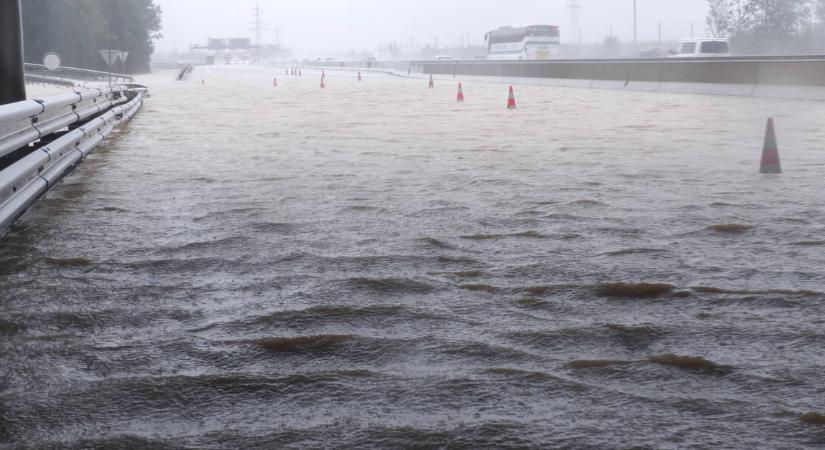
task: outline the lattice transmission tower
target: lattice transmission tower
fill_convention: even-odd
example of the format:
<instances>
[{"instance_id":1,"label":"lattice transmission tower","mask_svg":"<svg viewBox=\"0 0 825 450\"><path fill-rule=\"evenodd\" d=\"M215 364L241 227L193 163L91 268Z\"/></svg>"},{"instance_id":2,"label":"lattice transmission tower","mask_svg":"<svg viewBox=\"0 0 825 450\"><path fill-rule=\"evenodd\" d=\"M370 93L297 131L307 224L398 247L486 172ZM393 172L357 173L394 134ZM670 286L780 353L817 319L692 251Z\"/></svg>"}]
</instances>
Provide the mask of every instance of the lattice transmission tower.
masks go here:
<instances>
[{"instance_id":1,"label":"lattice transmission tower","mask_svg":"<svg viewBox=\"0 0 825 450\"><path fill-rule=\"evenodd\" d=\"M581 35L581 31L579 18L580 18L579 14L582 7L581 0L568 0L567 8L570 10L570 34L569 43L573 44L580 43Z\"/></svg>"}]
</instances>

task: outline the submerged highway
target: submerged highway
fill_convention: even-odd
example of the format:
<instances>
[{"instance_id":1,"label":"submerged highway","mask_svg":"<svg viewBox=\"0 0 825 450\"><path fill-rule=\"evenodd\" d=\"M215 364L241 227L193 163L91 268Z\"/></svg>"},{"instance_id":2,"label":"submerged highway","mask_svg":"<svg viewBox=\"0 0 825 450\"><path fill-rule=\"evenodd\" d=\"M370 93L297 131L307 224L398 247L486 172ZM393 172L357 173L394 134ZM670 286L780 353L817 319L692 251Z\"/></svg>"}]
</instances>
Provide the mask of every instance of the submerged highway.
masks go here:
<instances>
[{"instance_id":1,"label":"submerged highway","mask_svg":"<svg viewBox=\"0 0 825 450\"><path fill-rule=\"evenodd\" d=\"M825 445L823 381L825 354L825 194L822 188L825 102L515 85L518 109L506 110L507 85L464 83L465 103L455 102L457 81L437 80L432 90L422 80L367 73L359 84L354 72L328 72L323 90L318 72L304 68L302 77L250 67L199 67L185 83L166 71L138 79L152 88L142 110L0 238L0 351L5 355L0 380L0 448L563 448L820 448ZM775 118L784 174L758 174L766 118Z\"/></svg>"}]
</instances>

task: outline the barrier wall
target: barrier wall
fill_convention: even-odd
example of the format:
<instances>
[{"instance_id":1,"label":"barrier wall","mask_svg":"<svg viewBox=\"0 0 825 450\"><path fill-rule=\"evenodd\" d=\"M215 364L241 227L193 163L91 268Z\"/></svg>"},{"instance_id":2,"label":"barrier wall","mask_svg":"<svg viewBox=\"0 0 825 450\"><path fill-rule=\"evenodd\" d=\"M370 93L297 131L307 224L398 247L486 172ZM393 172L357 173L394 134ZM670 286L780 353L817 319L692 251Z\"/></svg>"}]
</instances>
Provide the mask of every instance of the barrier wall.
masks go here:
<instances>
[{"instance_id":1,"label":"barrier wall","mask_svg":"<svg viewBox=\"0 0 825 450\"><path fill-rule=\"evenodd\" d=\"M692 59L578 60L499 62L488 61L468 62L461 61L437 62L427 61L410 63L411 69L424 75L500 78L499 82L517 82L546 85L686 93L761 96L825 100L825 55L812 57L734 58Z\"/></svg>"}]
</instances>

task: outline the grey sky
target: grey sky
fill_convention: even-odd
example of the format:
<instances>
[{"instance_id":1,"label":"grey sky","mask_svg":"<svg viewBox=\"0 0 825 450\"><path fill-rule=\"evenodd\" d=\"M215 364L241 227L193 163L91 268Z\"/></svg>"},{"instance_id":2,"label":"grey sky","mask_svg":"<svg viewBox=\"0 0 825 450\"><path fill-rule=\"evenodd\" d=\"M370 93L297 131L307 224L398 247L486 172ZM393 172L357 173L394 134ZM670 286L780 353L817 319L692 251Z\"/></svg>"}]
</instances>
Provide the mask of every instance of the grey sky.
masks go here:
<instances>
[{"instance_id":1,"label":"grey sky","mask_svg":"<svg viewBox=\"0 0 825 450\"><path fill-rule=\"evenodd\" d=\"M569 0L263 0L259 0L268 28L264 35L264 41L274 42L276 26L280 28L281 42L300 56L320 56L354 50L374 50L380 42L409 43L411 37L418 43L432 43L437 35L440 44L458 45L469 32L472 41L480 43L485 32L500 26L542 23L562 26L563 41L570 27L570 14L566 6ZM256 0L156 0L164 9L164 39L158 42L159 50L186 49L191 44L205 42L207 37L251 36L252 13ZM639 38L652 40L657 38L659 21L663 26L664 39L688 38L693 23L697 37L705 34L706 0L637 0L639 14ZM585 43L599 41L611 30L624 41L632 41L632 0L580 0L583 6L579 17Z\"/></svg>"}]
</instances>

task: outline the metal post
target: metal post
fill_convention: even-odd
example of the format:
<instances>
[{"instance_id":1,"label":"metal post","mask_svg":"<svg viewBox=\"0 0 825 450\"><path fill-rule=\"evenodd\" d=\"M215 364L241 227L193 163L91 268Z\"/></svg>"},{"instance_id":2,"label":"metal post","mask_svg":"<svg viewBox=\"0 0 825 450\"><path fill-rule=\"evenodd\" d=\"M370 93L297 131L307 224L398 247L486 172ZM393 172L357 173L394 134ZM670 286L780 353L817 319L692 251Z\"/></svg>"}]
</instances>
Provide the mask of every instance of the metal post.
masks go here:
<instances>
[{"instance_id":1,"label":"metal post","mask_svg":"<svg viewBox=\"0 0 825 450\"><path fill-rule=\"evenodd\" d=\"M26 100L23 48L22 23L20 0L0 0L0 105Z\"/></svg>"},{"instance_id":2,"label":"metal post","mask_svg":"<svg viewBox=\"0 0 825 450\"><path fill-rule=\"evenodd\" d=\"M633 0L633 37L634 45L638 44L637 43L637 1Z\"/></svg>"}]
</instances>

